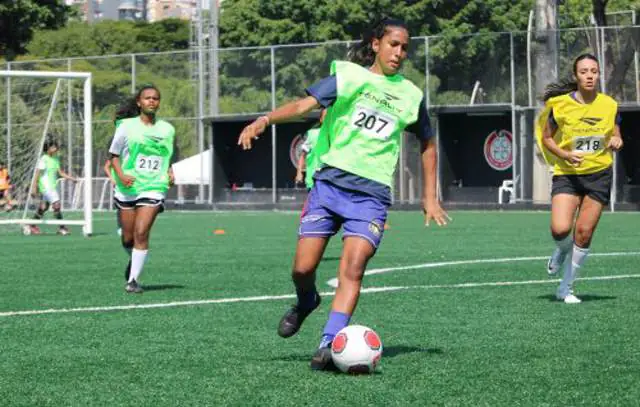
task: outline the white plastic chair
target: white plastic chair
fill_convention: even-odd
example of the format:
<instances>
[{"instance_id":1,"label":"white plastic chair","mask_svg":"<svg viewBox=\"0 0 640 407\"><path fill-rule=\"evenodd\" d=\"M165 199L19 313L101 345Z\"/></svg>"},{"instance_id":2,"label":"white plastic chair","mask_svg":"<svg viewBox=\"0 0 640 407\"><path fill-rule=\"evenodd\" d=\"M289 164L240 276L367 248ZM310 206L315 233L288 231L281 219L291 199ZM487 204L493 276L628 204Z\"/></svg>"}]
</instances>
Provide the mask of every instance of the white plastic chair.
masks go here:
<instances>
[{"instance_id":1,"label":"white plastic chair","mask_svg":"<svg viewBox=\"0 0 640 407\"><path fill-rule=\"evenodd\" d=\"M510 204L515 203L515 198L514 181L513 179L504 180L498 191L498 203L503 205L503 196L504 192L509 193L509 199L508 203ZM516 183L519 178L519 174L515 180Z\"/></svg>"}]
</instances>

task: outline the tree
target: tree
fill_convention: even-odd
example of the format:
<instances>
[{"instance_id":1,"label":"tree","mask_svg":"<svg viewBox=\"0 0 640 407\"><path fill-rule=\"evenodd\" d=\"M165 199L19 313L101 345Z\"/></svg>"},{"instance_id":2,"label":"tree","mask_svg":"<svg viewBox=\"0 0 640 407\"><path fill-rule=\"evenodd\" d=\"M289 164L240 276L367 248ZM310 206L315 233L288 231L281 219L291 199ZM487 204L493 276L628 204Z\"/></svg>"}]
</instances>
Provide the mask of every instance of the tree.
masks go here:
<instances>
[{"instance_id":1,"label":"tree","mask_svg":"<svg viewBox=\"0 0 640 407\"><path fill-rule=\"evenodd\" d=\"M106 55L117 54L167 51L185 49L189 48L189 22L174 18L152 23L137 23L126 21L105 20L92 24L81 22L72 22L62 29L52 30L45 29L35 31L33 38L26 47L30 56L36 56L40 58L51 58Z\"/></svg>"},{"instance_id":2,"label":"tree","mask_svg":"<svg viewBox=\"0 0 640 407\"><path fill-rule=\"evenodd\" d=\"M69 17L74 15L73 9L65 4L60 0L11 0L0 3L0 54L10 61L25 51L25 46L31 39L34 31L38 29L56 29L65 25Z\"/></svg>"}]
</instances>

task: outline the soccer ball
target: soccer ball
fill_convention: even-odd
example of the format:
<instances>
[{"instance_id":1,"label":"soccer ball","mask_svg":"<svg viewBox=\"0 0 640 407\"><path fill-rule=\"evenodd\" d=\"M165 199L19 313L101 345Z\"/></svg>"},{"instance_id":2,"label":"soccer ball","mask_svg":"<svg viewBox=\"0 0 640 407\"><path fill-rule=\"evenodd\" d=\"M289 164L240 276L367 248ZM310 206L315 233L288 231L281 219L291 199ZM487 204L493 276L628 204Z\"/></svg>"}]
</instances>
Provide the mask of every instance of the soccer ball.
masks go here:
<instances>
[{"instance_id":1,"label":"soccer ball","mask_svg":"<svg viewBox=\"0 0 640 407\"><path fill-rule=\"evenodd\" d=\"M24 225L22 228L23 235L25 235L26 236L31 235L31 227L28 225Z\"/></svg>"},{"instance_id":2,"label":"soccer ball","mask_svg":"<svg viewBox=\"0 0 640 407\"><path fill-rule=\"evenodd\" d=\"M382 355L382 343L377 333L370 328L359 325L352 325L344 328L336 335L332 343L331 349L333 361L337 368L346 373L370 373L374 372L376 367L379 362Z\"/></svg>"}]
</instances>

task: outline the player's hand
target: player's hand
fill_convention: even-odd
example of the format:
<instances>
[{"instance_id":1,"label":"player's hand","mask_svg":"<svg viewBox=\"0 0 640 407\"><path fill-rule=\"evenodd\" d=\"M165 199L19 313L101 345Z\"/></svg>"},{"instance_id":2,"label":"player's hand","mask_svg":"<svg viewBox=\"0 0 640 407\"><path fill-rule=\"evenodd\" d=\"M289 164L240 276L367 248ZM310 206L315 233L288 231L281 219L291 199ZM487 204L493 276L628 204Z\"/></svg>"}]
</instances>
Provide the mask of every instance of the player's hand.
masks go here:
<instances>
[{"instance_id":1,"label":"player's hand","mask_svg":"<svg viewBox=\"0 0 640 407\"><path fill-rule=\"evenodd\" d=\"M567 152L565 158L564 156L564 160L568 162L571 166L576 167L577 167L583 162L584 158L581 153L575 152Z\"/></svg>"},{"instance_id":2,"label":"player's hand","mask_svg":"<svg viewBox=\"0 0 640 407\"><path fill-rule=\"evenodd\" d=\"M121 183L126 187L131 187L135 181L135 177L128 175L123 175L120 179Z\"/></svg>"},{"instance_id":3,"label":"player's hand","mask_svg":"<svg viewBox=\"0 0 640 407\"><path fill-rule=\"evenodd\" d=\"M301 172L297 172L295 178L295 183L302 183L303 181L303 174Z\"/></svg>"},{"instance_id":4,"label":"player's hand","mask_svg":"<svg viewBox=\"0 0 640 407\"><path fill-rule=\"evenodd\" d=\"M608 143L607 147L613 150L614 151L618 151L622 149L624 143L623 142L622 138L619 136L615 136L611 137Z\"/></svg>"},{"instance_id":5,"label":"player's hand","mask_svg":"<svg viewBox=\"0 0 640 407\"><path fill-rule=\"evenodd\" d=\"M171 170L169 173L168 171L169 182L169 186L173 186L175 183L175 177L173 172Z\"/></svg>"},{"instance_id":6,"label":"player's hand","mask_svg":"<svg viewBox=\"0 0 640 407\"><path fill-rule=\"evenodd\" d=\"M258 136L264 132L268 124L269 119L265 116L261 116L249 125L244 128L239 137L237 144L241 146L243 150L248 150L252 148L252 140L258 139Z\"/></svg>"},{"instance_id":7,"label":"player's hand","mask_svg":"<svg viewBox=\"0 0 640 407\"><path fill-rule=\"evenodd\" d=\"M36 197L37 199L37 192L35 191L31 191L30 194L31 197L35 199Z\"/></svg>"},{"instance_id":8,"label":"player's hand","mask_svg":"<svg viewBox=\"0 0 640 407\"><path fill-rule=\"evenodd\" d=\"M426 200L423 206L423 210L425 218L425 226L429 226L431 220L434 220L438 226L445 226L451 219L445 210L440 206L439 202L430 200Z\"/></svg>"}]
</instances>

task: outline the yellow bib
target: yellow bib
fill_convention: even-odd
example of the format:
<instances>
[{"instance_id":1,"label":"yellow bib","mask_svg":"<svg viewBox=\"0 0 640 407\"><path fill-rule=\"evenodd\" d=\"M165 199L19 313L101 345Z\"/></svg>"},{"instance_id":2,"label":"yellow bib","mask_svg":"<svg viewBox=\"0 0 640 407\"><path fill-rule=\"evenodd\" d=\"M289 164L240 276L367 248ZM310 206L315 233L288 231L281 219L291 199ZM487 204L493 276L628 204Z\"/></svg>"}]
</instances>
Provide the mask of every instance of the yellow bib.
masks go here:
<instances>
[{"instance_id":1,"label":"yellow bib","mask_svg":"<svg viewBox=\"0 0 640 407\"><path fill-rule=\"evenodd\" d=\"M606 147L614 131L617 112L617 102L606 94L599 93L591 104L584 104L577 101L569 94L555 97L548 100L536 123L536 138L539 148L548 164L554 166L554 175L580 175L596 173L610 167L613 161L612 151ZM568 162L557 157L547 150L542 143L542 136L544 128L549 119L551 111L558 126L554 139L558 146L564 150L578 152L583 155L584 160L580 166L576 167L571 166Z\"/></svg>"}]
</instances>

